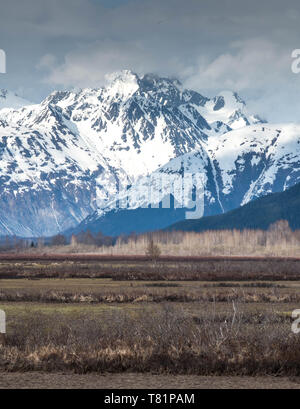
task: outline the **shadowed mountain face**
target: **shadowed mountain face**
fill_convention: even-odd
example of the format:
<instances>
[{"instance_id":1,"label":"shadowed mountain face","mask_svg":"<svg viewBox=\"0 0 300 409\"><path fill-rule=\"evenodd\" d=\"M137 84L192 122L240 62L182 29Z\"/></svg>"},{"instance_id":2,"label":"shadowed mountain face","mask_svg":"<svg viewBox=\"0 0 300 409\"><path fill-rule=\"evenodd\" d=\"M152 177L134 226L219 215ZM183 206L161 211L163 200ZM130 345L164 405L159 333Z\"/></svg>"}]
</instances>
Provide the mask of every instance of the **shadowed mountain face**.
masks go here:
<instances>
[{"instance_id":1,"label":"shadowed mountain face","mask_svg":"<svg viewBox=\"0 0 300 409\"><path fill-rule=\"evenodd\" d=\"M107 87L99 89L85 89L78 92L54 92L39 105L31 105L18 99L11 102L11 110L7 99L0 112L0 234L16 234L22 236L33 236L52 235L83 223L83 229L96 222L101 229L101 218L106 215L107 224L116 223L108 220L109 214L117 218L125 232L138 229L126 225L126 209L116 216L117 210L113 204L121 188L129 185L129 209L147 207L147 201L135 197L143 176L155 174L182 174L182 168L185 173L204 175L204 214L215 214L231 209L269 192L283 190L299 181L299 129L295 126L266 126L259 117L248 112L245 102L236 93L224 92L211 100L192 90L185 90L178 81L151 75L140 77L128 71L113 75ZM157 217L156 229L178 220L172 217L180 213L166 210ZM166 186L163 193L169 195L172 189ZM2 92L2 99L6 100L8 93ZM121 222L121 214L125 220Z\"/></svg>"},{"instance_id":2,"label":"shadowed mountain face","mask_svg":"<svg viewBox=\"0 0 300 409\"><path fill-rule=\"evenodd\" d=\"M298 184L284 192L271 194L259 199L253 201L239 208L223 214L207 217L197 220L187 220L176 223L168 227L166 230L192 231L199 232L207 230L244 229L260 229L264 230L268 229L270 225L280 220L284 220L288 221L290 226L293 230L300 229L300 184Z\"/></svg>"}]
</instances>

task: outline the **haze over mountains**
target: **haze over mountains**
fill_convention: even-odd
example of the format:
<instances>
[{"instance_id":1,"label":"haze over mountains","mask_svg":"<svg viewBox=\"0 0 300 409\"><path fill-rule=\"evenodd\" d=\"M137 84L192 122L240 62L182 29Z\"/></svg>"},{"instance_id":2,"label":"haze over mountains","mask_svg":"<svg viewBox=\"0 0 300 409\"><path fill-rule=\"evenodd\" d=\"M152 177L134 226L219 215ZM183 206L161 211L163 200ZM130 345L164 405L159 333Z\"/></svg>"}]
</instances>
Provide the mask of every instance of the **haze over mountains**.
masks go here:
<instances>
[{"instance_id":1,"label":"haze over mountains","mask_svg":"<svg viewBox=\"0 0 300 409\"><path fill-rule=\"evenodd\" d=\"M144 231L149 228L149 222L145 223L145 207L150 204L145 197L140 197L137 193L149 175L154 180L161 175L202 174L204 184L204 215L214 215L235 208L265 194L284 190L300 181L300 125L269 125L256 114L249 112L245 103L236 93L224 92L211 99L191 90L185 90L177 80L164 78L149 74L140 77L128 70L112 75L106 88L86 89L76 92L54 92L40 104L32 105L4 91L0 95L0 235L13 234L26 237L37 236L49 236L66 230L70 231L80 224L81 229L103 230L105 234L128 233L133 230ZM161 228L182 219L183 210L165 209L153 209L158 214L152 228ZM140 218L129 221L130 210L117 210L116 202L124 193L119 193L119 186L128 187L128 207L140 212ZM168 184L157 188L158 203L171 193L177 200L175 187Z\"/></svg>"},{"instance_id":2,"label":"haze over mountains","mask_svg":"<svg viewBox=\"0 0 300 409\"><path fill-rule=\"evenodd\" d=\"M31 105L32 104L28 101L20 97L16 94L10 91L2 89L0 89L0 110L5 109L17 109L21 108L25 106Z\"/></svg>"}]
</instances>

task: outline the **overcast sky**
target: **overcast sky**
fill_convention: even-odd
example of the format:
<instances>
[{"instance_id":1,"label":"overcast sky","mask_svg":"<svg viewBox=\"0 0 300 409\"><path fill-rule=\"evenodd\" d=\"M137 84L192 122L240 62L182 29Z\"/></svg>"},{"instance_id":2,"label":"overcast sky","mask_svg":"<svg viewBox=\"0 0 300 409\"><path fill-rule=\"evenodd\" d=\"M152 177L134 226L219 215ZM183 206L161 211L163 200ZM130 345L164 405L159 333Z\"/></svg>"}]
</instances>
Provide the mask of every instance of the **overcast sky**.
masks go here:
<instances>
[{"instance_id":1,"label":"overcast sky","mask_svg":"<svg viewBox=\"0 0 300 409\"><path fill-rule=\"evenodd\" d=\"M0 88L8 88L35 102L40 102L51 90L74 87L97 87L105 84L105 74L123 69L130 69L140 74L150 72L179 78L186 86L201 92L205 95L212 96L225 89L237 90L252 109L273 122L295 121L300 123L300 76L291 72L291 54L294 49L300 49L300 0L254 0L250 1L238 0L12 0L6 2L0 0L0 47L7 53L7 74L0 74Z\"/></svg>"}]
</instances>

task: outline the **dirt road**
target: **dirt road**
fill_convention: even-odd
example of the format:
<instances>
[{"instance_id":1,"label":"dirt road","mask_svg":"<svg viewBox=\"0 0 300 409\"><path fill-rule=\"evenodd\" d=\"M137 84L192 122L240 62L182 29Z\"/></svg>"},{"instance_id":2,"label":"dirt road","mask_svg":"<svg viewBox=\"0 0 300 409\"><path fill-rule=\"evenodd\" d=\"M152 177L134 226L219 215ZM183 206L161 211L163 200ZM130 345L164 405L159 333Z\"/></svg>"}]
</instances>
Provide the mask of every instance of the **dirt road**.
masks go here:
<instances>
[{"instance_id":1,"label":"dirt road","mask_svg":"<svg viewBox=\"0 0 300 409\"><path fill-rule=\"evenodd\" d=\"M104 375L94 374L80 375L69 373L42 373L38 372L26 373L2 373L0 375L0 389L28 389L32 388L41 389L124 389L249 389L300 389L300 378L292 378L260 377L255 378L249 377L214 377L192 376L181 376L138 374L110 374Z\"/></svg>"}]
</instances>

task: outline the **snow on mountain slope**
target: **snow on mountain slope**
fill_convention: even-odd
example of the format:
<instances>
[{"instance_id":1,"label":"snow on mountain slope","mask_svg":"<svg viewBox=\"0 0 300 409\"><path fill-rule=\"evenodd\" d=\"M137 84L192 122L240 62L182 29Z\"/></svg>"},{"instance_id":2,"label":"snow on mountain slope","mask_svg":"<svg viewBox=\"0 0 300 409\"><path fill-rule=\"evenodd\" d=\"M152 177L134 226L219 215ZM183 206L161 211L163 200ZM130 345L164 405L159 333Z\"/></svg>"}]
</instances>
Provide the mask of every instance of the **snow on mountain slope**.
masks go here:
<instances>
[{"instance_id":1,"label":"snow on mountain slope","mask_svg":"<svg viewBox=\"0 0 300 409\"><path fill-rule=\"evenodd\" d=\"M221 136L214 136L209 138L201 150L175 158L154 173L150 178L140 180L126 192L122 192L115 201L110 202L106 208L99 209L80 224L76 231L101 229L106 233L118 231L114 224L123 222L117 212L123 215L124 219L133 217L132 209L144 209L143 216L145 220L150 217L153 211L146 208L150 205L154 207L168 196L173 195L176 202L180 201L182 193L181 187L176 190L182 177L201 175L203 186L203 215L213 215L231 210L272 192L280 192L300 182L300 125L289 124L267 125L259 124L229 132ZM162 228L178 220L178 215L171 210L164 214L164 220L159 220L152 229ZM127 196L129 213L119 208L119 200L124 201ZM141 221L138 226L139 231L144 231ZM186 212L182 212L181 218L187 217ZM149 185L152 193L149 197ZM130 233L130 229L122 233ZM185 206L187 211L191 206Z\"/></svg>"},{"instance_id":2,"label":"snow on mountain slope","mask_svg":"<svg viewBox=\"0 0 300 409\"><path fill-rule=\"evenodd\" d=\"M249 112L244 101L239 97L237 93L232 92L228 91L223 91L216 97L206 102L204 106L199 109L201 115L206 118L207 122L211 125L216 122L221 122L226 124L232 129L238 129L243 127L249 125L260 123L265 123L266 121L262 119L257 115L254 115Z\"/></svg>"},{"instance_id":3,"label":"snow on mountain slope","mask_svg":"<svg viewBox=\"0 0 300 409\"><path fill-rule=\"evenodd\" d=\"M281 191L292 186L300 181L300 126L292 124L280 124L276 125L250 126L244 129L236 130L217 138L213 137L208 140L207 146L209 154L220 176L219 183L223 203L226 209L239 206L268 193Z\"/></svg>"},{"instance_id":4,"label":"snow on mountain slope","mask_svg":"<svg viewBox=\"0 0 300 409\"><path fill-rule=\"evenodd\" d=\"M212 212L219 211L217 166L207 148L212 140L235 128L253 123L260 120L249 114L244 104L236 94L230 92L211 100L192 90L185 90L178 80L163 78L150 74L139 77L128 70L111 75L107 87L96 89L84 89L78 92L63 91L51 93L41 104L29 105L19 102L22 108L0 109L0 234L15 234L25 236L54 234L77 224L89 214L102 209L114 198L120 185L133 184L139 179L160 169L175 158L185 155L183 161L189 162L193 157L206 176L207 191L206 196ZM198 152L195 156L189 156L192 151Z\"/></svg>"},{"instance_id":5,"label":"snow on mountain slope","mask_svg":"<svg viewBox=\"0 0 300 409\"><path fill-rule=\"evenodd\" d=\"M20 97L16 94L9 91L8 90L0 89L0 110L5 109L18 109L25 106L29 105L33 105L30 102Z\"/></svg>"},{"instance_id":6,"label":"snow on mountain slope","mask_svg":"<svg viewBox=\"0 0 300 409\"><path fill-rule=\"evenodd\" d=\"M97 158L93 157L82 148L77 146L77 141L70 138L67 143L60 140L55 140L52 134L41 134L37 131L31 131L10 127L0 128L1 168L0 182L1 186L1 203L0 224L6 226L8 233L18 233L26 236L39 235L69 227L69 223L79 222L84 217L94 210L93 203L93 193L95 186L93 180L103 173L103 167L97 163ZM85 203L85 207L79 205L80 202Z\"/></svg>"},{"instance_id":7,"label":"snow on mountain slope","mask_svg":"<svg viewBox=\"0 0 300 409\"><path fill-rule=\"evenodd\" d=\"M101 155L108 159L110 166L118 169L121 168L132 177L151 172L168 161L175 156L200 146L200 141L207 137L202 131L200 125L191 123L189 119L183 116L172 100L179 97L179 92L171 81L165 80L164 90L161 79L157 84L150 83L146 78L140 79L134 74L126 72L114 77L113 82L106 88L94 90L86 89L76 94L68 92L57 92L52 94L40 105L32 107L27 107L21 110L7 113L4 119L10 123L15 123L19 126L42 131L52 130L59 134L61 127L65 126L73 133L81 136L88 148L93 151L101 151ZM156 95L163 90L164 92L160 98Z\"/></svg>"}]
</instances>

